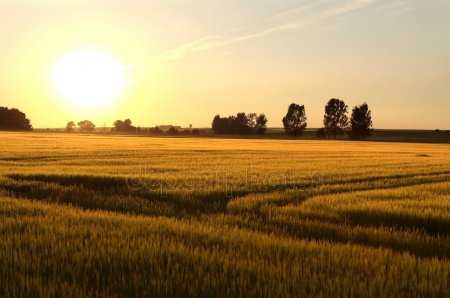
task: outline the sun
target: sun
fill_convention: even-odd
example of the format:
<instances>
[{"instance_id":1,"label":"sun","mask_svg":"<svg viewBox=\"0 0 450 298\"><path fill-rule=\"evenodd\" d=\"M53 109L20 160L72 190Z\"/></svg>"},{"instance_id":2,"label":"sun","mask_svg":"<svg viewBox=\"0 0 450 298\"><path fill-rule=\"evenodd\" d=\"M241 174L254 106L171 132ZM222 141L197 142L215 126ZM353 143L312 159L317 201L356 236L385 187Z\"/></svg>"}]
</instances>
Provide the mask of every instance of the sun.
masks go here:
<instances>
[{"instance_id":1,"label":"sun","mask_svg":"<svg viewBox=\"0 0 450 298\"><path fill-rule=\"evenodd\" d=\"M59 95L66 101L75 106L86 108L93 108L110 105L120 98L123 93L125 88L126 78L125 67L112 55L103 51L88 49L83 49L70 52L64 55L53 65L52 74L52 81L55 88Z\"/></svg>"}]
</instances>

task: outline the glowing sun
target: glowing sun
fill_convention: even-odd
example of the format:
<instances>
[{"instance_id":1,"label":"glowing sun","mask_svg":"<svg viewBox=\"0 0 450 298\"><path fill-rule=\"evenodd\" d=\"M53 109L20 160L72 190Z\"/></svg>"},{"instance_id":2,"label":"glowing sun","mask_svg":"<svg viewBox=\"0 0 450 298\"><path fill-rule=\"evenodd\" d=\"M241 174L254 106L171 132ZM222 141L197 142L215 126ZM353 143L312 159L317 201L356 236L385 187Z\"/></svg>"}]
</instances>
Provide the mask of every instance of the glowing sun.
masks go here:
<instances>
[{"instance_id":1,"label":"glowing sun","mask_svg":"<svg viewBox=\"0 0 450 298\"><path fill-rule=\"evenodd\" d=\"M119 62L110 54L105 52L94 50L77 50L64 55L54 64L52 72L52 81L55 88L63 99L76 106L90 108L103 106L111 104L121 96L124 90L126 81L125 70L124 65Z\"/></svg>"}]
</instances>

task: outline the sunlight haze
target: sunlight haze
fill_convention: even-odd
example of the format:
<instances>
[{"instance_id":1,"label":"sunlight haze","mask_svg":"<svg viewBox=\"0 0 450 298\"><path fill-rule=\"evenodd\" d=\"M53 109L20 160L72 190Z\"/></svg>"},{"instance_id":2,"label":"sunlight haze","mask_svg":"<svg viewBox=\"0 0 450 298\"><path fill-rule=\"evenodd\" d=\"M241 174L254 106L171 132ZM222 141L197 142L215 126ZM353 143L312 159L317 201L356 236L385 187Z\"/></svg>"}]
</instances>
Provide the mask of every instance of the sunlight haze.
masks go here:
<instances>
[{"instance_id":1,"label":"sunlight haze","mask_svg":"<svg viewBox=\"0 0 450 298\"><path fill-rule=\"evenodd\" d=\"M129 0L0 0L0 15L2 22L0 29L0 106L17 107L27 114L35 127L64 127L69 120L91 119L99 126L112 124L117 119L131 118L137 126L152 126L161 124L192 125L196 127L209 127L215 114L227 116L239 112L266 113L270 127L282 127L281 120L291 102L305 104L309 127L321 127L324 106L330 98L343 98L350 107L367 101L373 112L375 128L405 128L450 129L450 33L450 0L424 0L335 0L185 1L181 0L159 1ZM90 71L83 74L83 63L89 64ZM92 89L83 89L93 83Z\"/></svg>"}]
</instances>

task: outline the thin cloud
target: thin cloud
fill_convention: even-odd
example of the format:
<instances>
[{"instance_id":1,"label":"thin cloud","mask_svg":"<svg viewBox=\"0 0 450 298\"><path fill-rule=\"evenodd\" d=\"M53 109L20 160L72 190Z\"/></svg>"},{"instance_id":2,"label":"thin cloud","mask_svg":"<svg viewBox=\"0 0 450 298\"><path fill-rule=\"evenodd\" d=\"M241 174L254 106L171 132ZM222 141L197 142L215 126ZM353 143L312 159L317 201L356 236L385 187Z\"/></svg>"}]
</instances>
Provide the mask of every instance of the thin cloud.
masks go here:
<instances>
[{"instance_id":1,"label":"thin cloud","mask_svg":"<svg viewBox=\"0 0 450 298\"><path fill-rule=\"evenodd\" d=\"M299 29L316 24L328 19L345 15L362 9L379 0L353 0L345 2L344 4L336 5L323 11L310 14L307 13L325 2L321 0L307 2L300 6L277 14L271 17L271 20L284 19L295 19L288 21L282 21L271 25L258 31L247 33L235 34L230 36L214 35L206 36L200 39L185 44L164 53L160 56L164 60L178 60L192 53L220 48L262 37L279 32Z\"/></svg>"},{"instance_id":2,"label":"thin cloud","mask_svg":"<svg viewBox=\"0 0 450 298\"><path fill-rule=\"evenodd\" d=\"M415 9L411 6L410 2L403 0L397 0L383 6L381 6L377 9L382 13L387 13L394 16L398 16L403 14L414 10Z\"/></svg>"}]
</instances>

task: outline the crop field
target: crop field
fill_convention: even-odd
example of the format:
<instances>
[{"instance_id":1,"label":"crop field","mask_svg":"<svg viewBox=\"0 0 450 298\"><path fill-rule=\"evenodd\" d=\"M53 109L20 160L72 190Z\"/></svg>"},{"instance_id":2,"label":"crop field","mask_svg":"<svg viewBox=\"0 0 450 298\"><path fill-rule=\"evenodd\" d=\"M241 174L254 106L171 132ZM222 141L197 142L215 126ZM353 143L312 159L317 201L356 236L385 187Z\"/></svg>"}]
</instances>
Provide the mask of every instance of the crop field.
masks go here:
<instances>
[{"instance_id":1,"label":"crop field","mask_svg":"<svg viewBox=\"0 0 450 298\"><path fill-rule=\"evenodd\" d=\"M96 135L28 133L0 133L0 297L450 297L450 144L382 143L308 140L259 140L199 138L158 138Z\"/></svg>"}]
</instances>

